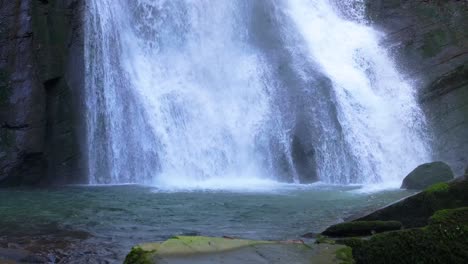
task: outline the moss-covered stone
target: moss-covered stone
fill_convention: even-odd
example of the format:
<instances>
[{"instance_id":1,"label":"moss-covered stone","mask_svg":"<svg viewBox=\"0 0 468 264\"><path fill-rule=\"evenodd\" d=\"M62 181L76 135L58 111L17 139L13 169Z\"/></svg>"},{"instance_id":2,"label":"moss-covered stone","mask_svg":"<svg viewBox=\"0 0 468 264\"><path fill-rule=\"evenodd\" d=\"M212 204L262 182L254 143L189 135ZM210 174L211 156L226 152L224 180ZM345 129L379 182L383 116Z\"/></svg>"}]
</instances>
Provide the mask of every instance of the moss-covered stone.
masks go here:
<instances>
[{"instance_id":1,"label":"moss-covered stone","mask_svg":"<svg viewBox=\"0 0 468 264\"><path fill-rule=\"evenodd\" d=\"M203 254L220 252L253 245L273 243L268 241L258 241L238 239L231 239L214 237L194 236L177 236L160 243L148 243L136 246L132 250L125 260L125 264L142 263L142 264L153 263L151 260L158 256L190 255L191 254Z\"/></svg>"},{"instance_id":2,"label":"moss-covered stone","mask_svg":"<svg viewBox=\"0 0 468 264\"><path fill-rule=\"evenodd\" d=\"M335 244L335 240L331 239L326 236L322 235L318 235L315 239L315 243L318 244Z\"/></svg>"},{"instance_id":3,"label":"moss-covered stone","mask_svg":"<svg viewBox=\"0 0 468 264\"><path fill-rule=\"evenodd\" d=\"M370 263L374 264L383 263L394 263L398 258L398 263L464 263L468 257L468 207L463 208L449 209L436 212L429 222L429 225L425 227L385 233L375 235L368 240L343 240L343 243L353 248L353 256L357 263Z\"/></svg>"},{"instance_id":4,"label":"moss-covered stone","mask_svg":"<svg viewBox=\"0 0 468 264\"><path fill-rule=\"evenodd\" d=\"M335 237L362 236L366 236L378 233L395 230L399 230L403 227L401 223L397 221L356 221L352 222L347 222L338 224L331 226L325 230L322 234L325 235Z\"/></svg>"},{"instance_id":5,"label":"moss-covered stone","mask_svg":"<svg viewBox=\"0 0 468 264\"><path fill-rule=\"evenodd\" d=\"M448 192L449 190L449 184L447 183L437 183L435 184L430 186L424 190L428 193L441 192Z\"/></svg>"},{"instance_id":6,"label":"moss-covered stone","mask_svg":"<svg viewBox=\"0 0 468 264\"><path fill-rule=\"evenodd\" d=\"M352 248L350 247L346 247L344 248L338 249L336 252L336 259L338 259L340 264L351 264L355 263L352 252Z\"/></svg>"},{"instance_id":7,"label":"moss-covered stone","mask_svg":"<svg viewBox=\"0 0 468 264\"><path fill-rule=\"evenodd\" d=\"M195 236L178 236L161 243L151 243L139 245L133 248L131 252L126 256L125 264L171 263L186 264L184 263L197 264L213 264L217 263L234 264L240 263L247 264L257 264L262 263L275 264L292 263L301 264L316 263L331 264L336 263L349 264L354 263L351 248L343 245L321 244L306 244L301 241L260 241L237 239Z\"/></svg>"},{"instance_id":8,"label":"moss-covered stone","mask_svg":"<svg viewBox=\"0 0 468 264\"><path fill-rule=\"evenodd\" d=\"M144 250L139 246L134 246L131 251L126 257L124 264L151 264L150 254L153 253Z\"/></svg>"},{"instance_id":9,"label":"moss-covered stone","mask_svg":"<svg viewBox=\"0 0 468 264\"><path fill-rule=\"evenodd\" d=\"M459 207L461 208L451 209L446 209L437 211L429 220L429 225L436 225L440 224L445 225L468 225L468 207Z\"/></svg>"},{"instance_id":10,"label":"moss-covered stone","mask_svg":"<svg viewBox=\"0 0 468 264\"><path fill-rule=\"evenodd\" d=\"M419 166L406 176L402 184L401 188L410 189L415 189L420 190L426 188L435 183L450 181L454 178L454 174L449 166L443 162L434 162L430 163L426 163Z\"/></svg>"},{"instance_id":11,"label":"moss-covered stone","mask_svg":"<svg viewBox=\"0 0 468 264\"><path fill-rule=\"evenodd\" d=\"M447 183L434 185L422 192L379 210L361 218L357 219L357 221L374 221L378 220L383 221L387 221L392 220L401 222L404 228L422 227L428 224L428 220L436 211L444 209L451 209L461 207L468 205L468 180L467 178Z\"/></svg>"}]
</instances>

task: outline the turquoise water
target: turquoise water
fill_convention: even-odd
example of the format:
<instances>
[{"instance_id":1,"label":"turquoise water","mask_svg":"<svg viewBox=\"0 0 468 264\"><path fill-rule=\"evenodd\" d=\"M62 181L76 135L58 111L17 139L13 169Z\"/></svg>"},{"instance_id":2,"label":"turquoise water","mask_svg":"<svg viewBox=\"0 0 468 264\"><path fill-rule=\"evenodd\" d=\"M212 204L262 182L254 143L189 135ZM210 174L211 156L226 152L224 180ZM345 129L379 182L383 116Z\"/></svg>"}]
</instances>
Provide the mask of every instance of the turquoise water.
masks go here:
<instances>
[{"instance_id":1,"label":"turquoise water","mask_svg":"<svg viewBox=\"0 0 468 264\"><path fill-rule=\"evenodd\" d=\"M227 236L257 239L296 239L306 232L319 232L331 224L339 222L348 217L361 214L381 207L411 194L410 192L401 190L390 190L374 192L367 192L355 187L326 186L322 185L310 187L284 186L273 191L230 192L224 191L193 191L165 192L149 187L129 185L130 186L77 186L43 189L0 189L0 248L24 248L47 259L49 263L118 263L122 261L132 245L143 242L164 240L173 235L187 234L192 235Z\"/></svg>"}]
</instances>

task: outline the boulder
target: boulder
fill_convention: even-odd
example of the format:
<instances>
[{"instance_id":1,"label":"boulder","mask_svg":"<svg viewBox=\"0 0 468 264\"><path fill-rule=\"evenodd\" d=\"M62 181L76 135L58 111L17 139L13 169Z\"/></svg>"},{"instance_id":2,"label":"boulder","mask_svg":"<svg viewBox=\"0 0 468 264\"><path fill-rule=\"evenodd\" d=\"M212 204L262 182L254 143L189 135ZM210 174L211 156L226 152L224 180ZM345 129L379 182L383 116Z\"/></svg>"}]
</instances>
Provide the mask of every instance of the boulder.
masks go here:
<instances>
[{"instance_id":1,"label":"boulder","mask_svg":"<svg viewBox=\"0 0 468 264\"><path fill-rule=\"evenodd\" d=\"M246 264L253 263L258 264L265 263L311 263L311 259L318 263L353 263L351 248L343 245L319 244L306 244L301 241L261 241L227 238L196 236L178 236L161 243L149 243L135 246L127 256L124 263L128 264L143 263L141 264L164 263L176 263L181 264L185 263L196 264L224 263L227 264L242 263Z\"/></svg>"},{"instance_id":2,"label":"boulder","mask_svg":"<svg viewBox=\"0 0 468 264\"><path fill-rule=\"evenodd\" d=\"M434 162L430 163L426 163L419 166L404 178L401 188L408 189L422 190L436 183L449 181L453 179L454 175L451 169L448 165L443 162Z\"/></svg>"},{"instance_id":3,"label":"boulder","mask_svg":"<svg viewBox=\"0 0 468 264\"><path fill-rule=\"evenodd\" d=\"M351 222L341 223L333 225L326 229L322 234L327 236L336 237L363 236L367 236L383 232L397 230L401 230L402 226L401 222L395 221L355 221Z\"/></svg>"}]
</instances>

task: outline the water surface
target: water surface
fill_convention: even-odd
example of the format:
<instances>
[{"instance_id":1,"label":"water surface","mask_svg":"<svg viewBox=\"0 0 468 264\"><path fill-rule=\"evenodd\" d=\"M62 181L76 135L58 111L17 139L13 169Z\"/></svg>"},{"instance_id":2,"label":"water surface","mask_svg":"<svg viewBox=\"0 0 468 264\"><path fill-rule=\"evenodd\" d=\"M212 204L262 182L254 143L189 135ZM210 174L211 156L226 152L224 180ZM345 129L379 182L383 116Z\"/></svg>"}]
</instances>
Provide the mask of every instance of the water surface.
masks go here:
<instances>
[{"instance_id":1,"label":"water surface","mask_svg":"<svg viewBox=\"0 0 468 264\"><path fill-rule=\"evenodd\" d=\"M295 185L286 185L270 191L261 190L244 192L236 191L186 191L170 192L158 190L154 188L134 185L120 186L74 186L44 189L0 189L0 248L24 248L45 257L52 263L120 263L133 245L143 242L164 240L171 236L180 234L218 236L228 236L255 239L296 239L306 232L319 232L331 224L339 222L348 217L376 209L411 194L407 191L397 190L367 192L357 187L348 187L319 185L308 187L302 187Z\"/></svg>"}]
</instances>

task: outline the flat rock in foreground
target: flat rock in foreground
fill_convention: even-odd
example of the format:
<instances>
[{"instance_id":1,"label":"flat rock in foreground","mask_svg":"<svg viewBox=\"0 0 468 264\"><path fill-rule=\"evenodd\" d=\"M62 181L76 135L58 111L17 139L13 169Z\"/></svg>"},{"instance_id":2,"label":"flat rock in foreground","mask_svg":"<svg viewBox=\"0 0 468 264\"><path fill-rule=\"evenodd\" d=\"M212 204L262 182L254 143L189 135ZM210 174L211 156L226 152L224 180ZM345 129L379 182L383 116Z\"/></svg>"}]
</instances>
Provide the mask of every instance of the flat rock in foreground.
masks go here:
<instances>
[{"instance_id":1,"label":"flat rock in foreground","mask_svg":"<svg viewBox=\"0 0 468 264\"><path fill-rule=\"evenodd\" d=\"M183 264L187 263L194 264L208 264L215 263L236 264L240 263L247 264L254 264L295 263L299 264L304 263L354 263L352 259L351 248L342 245L320 244L305 244L301 242L289 241L260 241L225 238L194 236L178 236L161 243L151 243L143 244L133 247L131 252L126 257L125 264L154 264L158 263L177 264Z\"/></svg>"}]
</instances>

